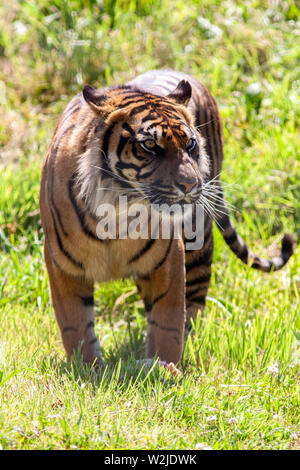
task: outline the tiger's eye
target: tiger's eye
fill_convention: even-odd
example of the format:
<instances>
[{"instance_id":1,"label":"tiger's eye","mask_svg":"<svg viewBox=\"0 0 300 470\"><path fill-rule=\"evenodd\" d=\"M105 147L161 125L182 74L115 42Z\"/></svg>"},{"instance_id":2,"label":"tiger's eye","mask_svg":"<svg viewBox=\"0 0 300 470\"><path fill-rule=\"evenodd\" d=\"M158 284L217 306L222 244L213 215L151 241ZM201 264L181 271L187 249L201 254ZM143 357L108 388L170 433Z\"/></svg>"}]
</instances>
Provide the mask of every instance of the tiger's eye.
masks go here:
<instances>
[{"instance_id":1,"label":"tiger's eye","mask_svg":"<svg viewBox=\"0 0 300 470\"><path fill-rule=\"evenodd\" d=\"M191 151L195 148L196 144L196 140L193 138L189 138L186 144L186 148L190 151Z\"/></svg>"},{"instance_id":2,"label":"tiger's eye","mask_svg":"<svg viewBox=\"0 0 300 470\"><path fill-rule=\"evenodd\" d=\"M146 148L151 150L155 147L155 143L154 140L150 139L145 139L147 140L143 141L144 148L145 146Z\"/></svg>"}]
</instances>

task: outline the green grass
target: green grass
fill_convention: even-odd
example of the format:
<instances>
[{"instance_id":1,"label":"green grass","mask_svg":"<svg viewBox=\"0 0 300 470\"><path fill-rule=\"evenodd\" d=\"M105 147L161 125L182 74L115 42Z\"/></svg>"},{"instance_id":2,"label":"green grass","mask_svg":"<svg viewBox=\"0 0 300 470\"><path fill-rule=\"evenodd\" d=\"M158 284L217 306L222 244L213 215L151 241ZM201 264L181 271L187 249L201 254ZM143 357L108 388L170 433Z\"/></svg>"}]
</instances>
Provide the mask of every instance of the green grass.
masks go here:
<instances>
[{"instance_id":1,"label":"green grass","mask_svg":"<svg viewBox=\"0 0 300 470\"><path fill-rule=\"evenodd\" d=\"M144 357L146 321L141 303L131 279L98 286L96 293L96 327L107 369L98 377L77 359L71 364L67 363L49 297L48 282L42 251L43 238L38 211L40 168L58 118L69 99L87 83L97 86L123 82L141 72L158 67L170 67L193 74L212 90L219 104L224 124L225 152L223 175L228 200L239 209L233 215L240 234L261 254L272 254L285 230L299 235L300 156L299 151L300 122L299 65L300 10L298 2L290 0L277 7L270 1L151 1L35 1L0 4L0 298L0 446L5 449L197 449L205 445L214 449L299 449L299 352L300 330L299 305L300 268L298 250L283 270L269 275L250 270L233 256L216 229L213 277L206 309L187 337L181 368L183 373L179 380L155 369L148 373L133 369L133 359ZM256 83L259 94L251 95L251 85ZM209 25L198 17L209 19Z\"/></svg>"}]
</instances>

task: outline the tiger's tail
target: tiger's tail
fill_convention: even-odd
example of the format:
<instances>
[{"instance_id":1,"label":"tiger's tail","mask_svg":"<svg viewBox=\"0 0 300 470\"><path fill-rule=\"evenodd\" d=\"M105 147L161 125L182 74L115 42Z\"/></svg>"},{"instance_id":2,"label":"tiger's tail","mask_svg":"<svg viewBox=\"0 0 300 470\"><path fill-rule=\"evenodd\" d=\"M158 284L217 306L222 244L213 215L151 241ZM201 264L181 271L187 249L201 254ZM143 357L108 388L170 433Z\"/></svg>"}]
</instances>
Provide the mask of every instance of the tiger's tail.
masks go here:
<instances>
[{"instance_id":1,"label":"tiger's tail","mask_svg":"<svg viewBox=\"0 0 300 470\"><path fill-rule=\"evenodd\" d=\"M218 182L218 203L220 208L220 200L222 204L222 209L217 212L214 218L225 241L232 251L241 261L255 269L266 272L276 271L285 266L295 250L296 242L293 236L287 233L284 236L281 243L281 254L270 259L266 259L259 257L251 251L245 242L237 232L231 219L220 182Z\"/></svg>"}]
</instances>

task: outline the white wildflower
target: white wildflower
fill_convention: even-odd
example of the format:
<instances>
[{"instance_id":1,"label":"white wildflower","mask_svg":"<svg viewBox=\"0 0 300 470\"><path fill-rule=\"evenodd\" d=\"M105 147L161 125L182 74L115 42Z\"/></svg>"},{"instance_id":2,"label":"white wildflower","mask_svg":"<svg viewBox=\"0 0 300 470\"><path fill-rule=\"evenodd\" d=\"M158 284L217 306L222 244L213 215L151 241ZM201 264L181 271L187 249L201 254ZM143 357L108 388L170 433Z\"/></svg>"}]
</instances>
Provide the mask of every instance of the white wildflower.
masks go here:
<instances>
[{"instance_id":1,"label":"white wildflower","mask_svg":"<svg viewBox=\"0 0 300 470\"><path fill-rule=\"evenodd\" d=\"M212 415L212 416L207 417L207 419L206 419L208 423L212 423L216 421L217 421L217 417L216 415Z\"/></svg>"},{"instance_id":2,"label":"white wildflower","mask_svg":"<svg viewBox=\"0 0 300 470\"><path fill-rule=\"evenodd\" d=\"M233 417L229 419L228 422L230 425L237 425L238 423L238 419L235 417Z\"/></svg>"},{"instance_id":3,"label":"white wildflower","mask_svg":"<svg viewBox=\"0 0 300 470\"><path fill-rule=\"evenodd\" d=\"M187 53L194 51L194 45L192 44L187 44L185 47L184 51Z\"/></svg>"},{"instance_id":4,"label":"white wildflower","mask_svg":"<svg viewBox=\"0 0 300 470\"><path fill-rule=\"evenodd\" d=\"M201 442L202 443L197 443L195 446L196 449L199 450L213 450L213 448L205 443Z\"/></svg>"},{"instance_id":5,"label":"white wildflower","mask_svg":"<svg viewBox=\"0 0 300 470\"><path fill-rule=\"evenodd\" d=\"M28 30L28 26L27 26L22 22L18 20L14 22L13 25L15 32L17 35L22 36L26 34Z\"/></svg>"},{"instance_id":6,"label":"white wildflower","mask_svg":"<svg viewBox=\"0 0 300 470\"><path fill-rule=\"evenodd\" d=\"M267 369L267 373L275 377L278 376L279 372L279 367L278 363L274 363L274 364L268 367Z\"/></svg>"},{"instance_id":7,"label":"white wildflower","mask_svg":"<svg viewBox=\"0 0 300 470\"><path fill-rule=\"evenodd\" d=\"M204 34L207 39L212 39L214 38L219 39L221 38L223 33L221 29L218 26L214 25L207 19L199 16L197 19L198 24L201 30Z\"/></svg>"}]
</instances>

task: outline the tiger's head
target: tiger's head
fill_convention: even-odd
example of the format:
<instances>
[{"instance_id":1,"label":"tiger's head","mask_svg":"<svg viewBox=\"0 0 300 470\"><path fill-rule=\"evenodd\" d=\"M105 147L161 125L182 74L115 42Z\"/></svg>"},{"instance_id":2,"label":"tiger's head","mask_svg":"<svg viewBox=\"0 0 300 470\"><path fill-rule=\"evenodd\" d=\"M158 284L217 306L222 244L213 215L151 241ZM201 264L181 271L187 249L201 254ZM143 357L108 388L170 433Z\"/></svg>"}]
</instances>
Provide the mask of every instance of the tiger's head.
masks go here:
<instances>
[{"instance_id":1,"label":"tiger's head","mask_svg":"<svg viewBox=\"0 0 300 470\"><path fill-rule=\"evenodd\" d=\"M105 90L98 90L86 85L83 90L83 96L86 102L99 116L103 125L98 126L101 136L95 141L93 155L101 161L94 165L94 171L102 171L102 180L112 180L125 190L151 203L166 204L179 204L192 203L197 201L201 193L203 183L208 173L208 160L203 139L193 124L193 119L187 108L192 92L189 82L182 80L174 91L165 97L156 95L127 86Z\"/></svg>"}]
</instances>

